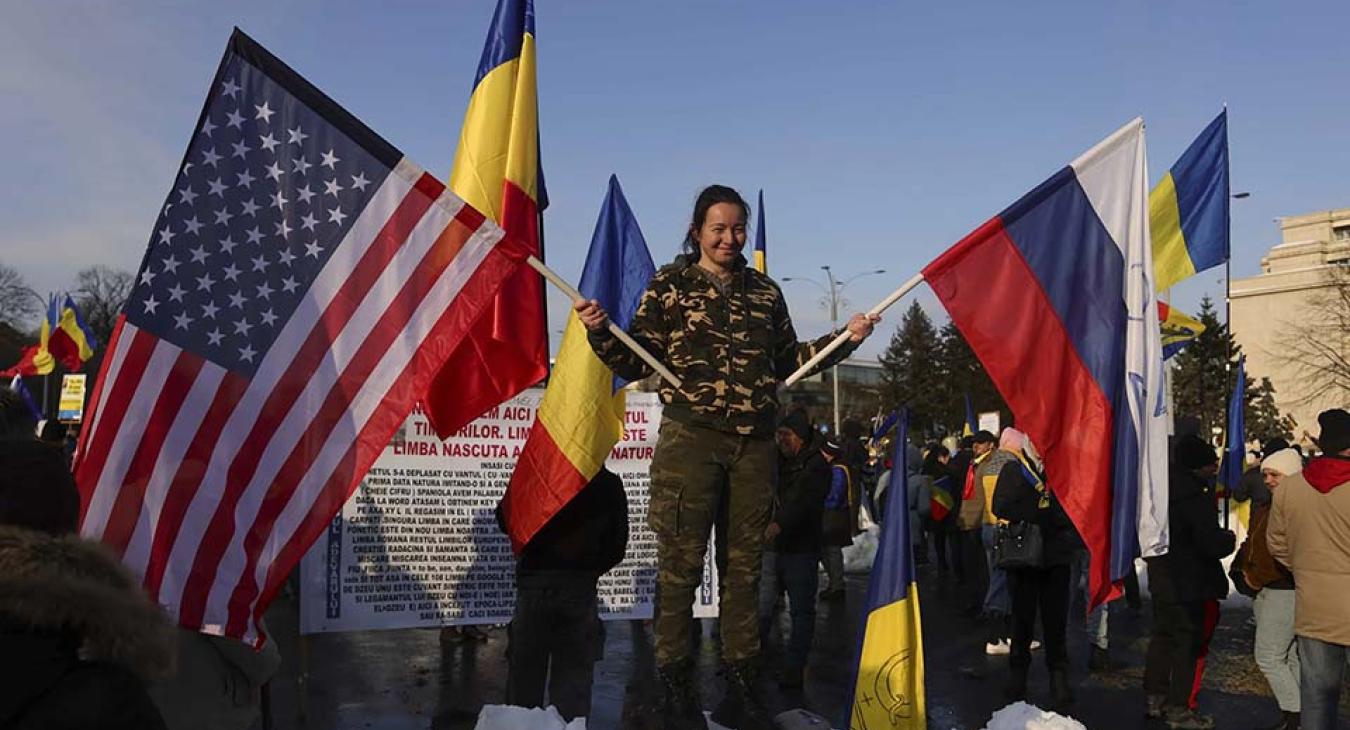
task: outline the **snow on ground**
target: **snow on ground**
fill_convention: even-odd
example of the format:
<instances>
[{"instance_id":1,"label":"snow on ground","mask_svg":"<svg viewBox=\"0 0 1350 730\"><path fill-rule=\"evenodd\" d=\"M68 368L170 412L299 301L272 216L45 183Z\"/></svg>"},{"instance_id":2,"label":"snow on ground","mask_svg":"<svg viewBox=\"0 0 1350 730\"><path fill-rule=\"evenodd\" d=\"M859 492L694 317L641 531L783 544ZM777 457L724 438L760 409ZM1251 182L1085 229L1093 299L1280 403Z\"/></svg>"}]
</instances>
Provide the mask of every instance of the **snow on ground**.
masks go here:
<instances>
[{"instance_id":1,"label":"snow on ground","mask_svg":"<svg viewBox=\"0 0 1350 730\"><path fill-rule=\"evenodd\" d=\"M1019 701L994 713L984 730L1086 730L1084 725L1073 719Z\"/></svg>"}]
</instances>

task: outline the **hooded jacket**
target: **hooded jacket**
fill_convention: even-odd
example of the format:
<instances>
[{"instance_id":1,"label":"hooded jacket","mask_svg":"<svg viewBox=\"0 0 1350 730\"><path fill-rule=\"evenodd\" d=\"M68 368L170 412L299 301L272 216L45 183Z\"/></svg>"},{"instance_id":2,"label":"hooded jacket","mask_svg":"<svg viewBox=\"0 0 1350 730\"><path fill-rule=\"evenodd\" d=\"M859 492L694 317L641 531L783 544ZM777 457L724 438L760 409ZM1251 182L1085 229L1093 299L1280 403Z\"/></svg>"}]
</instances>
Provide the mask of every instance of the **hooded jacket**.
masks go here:
<instances>
[{"instance_id":1,"label":"hooded jacket","mask_svg":"<svg viewBox=\"0 0 1350 730\"><path fill-rule=\"evenodd\" d=\"M832 480L832 469L821 453L821 439L817 435L796 454L791 456L779 454L778 503L774 519L780 528L780 533L774 540L773 551L783 554L818 554L821 548L824 502Z\"/></svg>"},{"instance_id":2,"label":"hooded jacket","mask_svg":"<svg viewBox=\"0 0 1350 730\"><path fill-rule=\"evenodd\" d=\"M665 415L686 425L703 426L730 433L766 437L773 433L779 407L778 384L832 341L834 333L805 344L798 341L779 285L738 257L728 281L721 281L697 265L697 256L682 255L656 272L641 298L627 333L674 372L684 385L679 391L663 380L658 387ZM639 380L652 374L651 368L606 329L588 332L589 343L599 359L625 380ZM857 347L850 341L825 360L817 371L840 361Z\"/></svg>"},{"instance_id":3,"label":"hooded jacket","mask_svg":"<svg viewBox=\"0 0 1350 730\"><path fill-rule=\"evenodd\" d=\"M1162 556L1147 558L1150 591L1157 600L1168 604L1222 599L1228 594L1228 582L1220 560L1235 551L1235 534L1219 526L1212 496L1207 490L1205 482L1192 471L1174 464L1169 473L1169 522L1170 544L1168 553Z\"/></svg>"},{"instance_id":4,"label":"hooded jacket","mask_svg":"<svg viewBox=\"0 0 1350 730\"><path fill-rule=\"evenodd\" d=\"M1286 477L1275 492L1267 530L1267 543L1274 558L1290 568L1295 577L1295 631L1298 635L1340 645L1350 645L1350 623L1347 619L1346 602L1350 592L1350 486L1350 457L1331 456L1313 459L1300 474Z\"/></svg>"},{"instance_id":5,"label":"hooded jacket","mask_svg":"<svg viewBox=\"0 0 1350 730\"><path fill-rule=\"evenodd\" d=\"M148 600L133 577L101 545L72 536L58 537L18 527L2 526L0 534L0 666L0 726L12 730L83 730L158 729L165 725L144 687L143 681L170 673L175 656L174 631L158 607Z\"/></svg>"}]
</instances>

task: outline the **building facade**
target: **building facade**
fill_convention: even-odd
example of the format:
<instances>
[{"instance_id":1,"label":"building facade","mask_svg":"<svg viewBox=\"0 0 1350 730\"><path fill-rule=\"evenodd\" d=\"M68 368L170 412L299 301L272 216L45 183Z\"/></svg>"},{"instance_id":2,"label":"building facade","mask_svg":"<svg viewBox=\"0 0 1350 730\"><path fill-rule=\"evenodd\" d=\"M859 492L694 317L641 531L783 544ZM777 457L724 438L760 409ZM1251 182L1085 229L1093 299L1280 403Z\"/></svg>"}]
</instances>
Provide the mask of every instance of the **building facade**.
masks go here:
<instances>
[{"instance_id":1,"label":"building facade","mask_svg":"<svg viewBox=\"0 0 1350 730\"><path fill-rule=\"evenodd\" d=\"M1291 341L1311 320L1320 302L1327 302L1337 295L1337 285L1344 286L1350 267L1350 207L1278 219L1283 239L1262 258L1260 275L1231 281L1230 291L1231 315L1230 329L1247 358L1249 381L1269 376L1276 391L1276 403L1281 412L1292 416L1297 424L1295 433L1301 442L1318 433L1317 414L1326 408L1347 406L1345 392L1314 395L1314 378L1297 361ZM1343 326L1316 328L1320 343L1350 354L1350 340Z\"/></svg>"}]
</instances>

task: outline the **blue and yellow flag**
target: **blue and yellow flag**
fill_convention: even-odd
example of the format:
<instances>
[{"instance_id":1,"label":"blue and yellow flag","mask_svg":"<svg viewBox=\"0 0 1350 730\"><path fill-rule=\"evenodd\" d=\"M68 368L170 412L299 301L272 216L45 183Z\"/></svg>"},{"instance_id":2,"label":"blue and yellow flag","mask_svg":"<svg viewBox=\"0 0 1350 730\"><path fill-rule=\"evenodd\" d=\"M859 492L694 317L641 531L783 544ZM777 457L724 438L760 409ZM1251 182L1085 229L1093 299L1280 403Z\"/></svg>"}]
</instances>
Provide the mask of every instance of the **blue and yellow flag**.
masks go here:
<instances>
[{"instance_id":1,"label":"blue and yellow flag","mask_svg":"<svg viewBox=\"0 0 1350 730\"><path fill-rule=\"evenodd\" d=\"M964 393L965 415L965 421L962 436L973 436L978 429L977 423L970 395L967 391Z\"/></svg>"},{"instance_id":2,"label":"blue and yellow flag","mask_svg":"<svg viewBox=\"0 0 1350 730\"><path fill-rule=\"evenodd\" d=\"M1245 357L1240 357L1237 364L1234 386L1228 405L1224 452L1218 477L1218 483L1227 493L1236 487L1241 478L1245 465L1245 429L1244 406L1246 386Z\"/></svg>"},{"instance_id":3,"label":"blue and yellow flag","mask_svg":"<svg viewBox=\"0 0 1350 730\"><path fill-rule=\"evenodd\" d=\"M885 493L888 502L871 575L863 628L860 640L849 724L850 730L922 730L927 727L921 621L908 518L906 447L908 439L908 409L902 409L898 421L891 481Z\"/></svg>"},{"instance_id":4,"label":"blue and yellow flag","mask_svg":"<svg viewBox=\"0 0 1350 730\"><path fill-rule=\"evenodd\" d=\"M760 273L767 273L765 220L763 194L762 188L758 196L758 219L756 227L756 235L753 265Z\"/></svg>"},{"instance_id":5,"label":"blue and yellow flag","mask_svg":"<svg viewBox=\"0 0 1350 730\"><path fill-rule=\"evenodd\" d=\"M1158 304L1163 359L1167 360L1174 356L1198 338L1206 329L1205 325L1193 317L1177 310L1159 299Z\"/></svg>"},{"instance_id":6,"label":"blue and yellow flag","mask_svg":"<svg viewBox=\"0 0 1350 730\"><path fill-rule=\"evenodd\" d=\"M1228 260L1230 248L1228 147L1225 110L1218 115L1193 142L1149 195L1149 208L1156 291L1162 291L1191 276Z\"/></svg>"}]
</instances>

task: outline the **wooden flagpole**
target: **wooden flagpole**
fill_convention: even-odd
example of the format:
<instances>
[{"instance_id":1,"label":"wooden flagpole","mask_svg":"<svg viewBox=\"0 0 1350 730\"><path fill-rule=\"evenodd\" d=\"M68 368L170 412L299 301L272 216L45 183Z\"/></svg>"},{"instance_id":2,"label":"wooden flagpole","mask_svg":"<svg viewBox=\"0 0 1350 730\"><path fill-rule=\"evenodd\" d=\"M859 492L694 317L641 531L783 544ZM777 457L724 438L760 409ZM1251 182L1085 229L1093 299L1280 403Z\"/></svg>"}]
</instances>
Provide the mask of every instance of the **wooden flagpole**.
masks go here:
<instances>
[{"instance_id":1,"label":"wooden flagpole","mask_svg":"<svg viewBox=\"0 0 1350 730\"><path fill-rule=\"evenodd\" d=\"M793 385L822 363L826 358L850 339L851 333L845 330L819 352L784 381L785 388ZM904 283L869 311L867 315L879 315L920 284L924 279L921 273L915 275Z\"/></svg>"}]
</instances>

